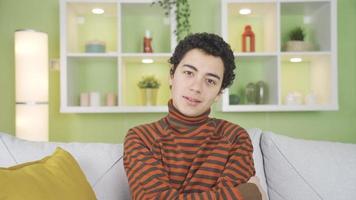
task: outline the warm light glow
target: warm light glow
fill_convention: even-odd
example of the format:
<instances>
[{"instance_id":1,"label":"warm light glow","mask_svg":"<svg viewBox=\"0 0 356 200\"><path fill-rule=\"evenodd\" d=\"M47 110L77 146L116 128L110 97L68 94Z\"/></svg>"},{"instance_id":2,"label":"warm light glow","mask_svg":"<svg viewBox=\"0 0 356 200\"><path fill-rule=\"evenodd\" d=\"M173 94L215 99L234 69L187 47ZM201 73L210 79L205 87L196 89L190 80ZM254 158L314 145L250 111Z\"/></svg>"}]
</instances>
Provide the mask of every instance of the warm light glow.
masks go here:
<instances>
[{"instance_id":1,"label":"warm light glow","mask_svg":"<svg viewBox=\"0 0 356 200\"><path fill-rule=\"evenodd\" d=\"M290 61L291 62L295 63L302 62L302 58L296 57L295 58L291 58Z\"/></svg>"},{"instance_id":2,"label":"warm light glow","mask_svg":"<svg viewBox=\"0 0 356 200\"><path fill-rule=\"evenodd\" d=\"M251 14L251 9L247 8L242 8L244 9L240 9L239 12L241 15L246 15Z\"/></svg>"},{"instance_id":3,"label":"warm light glow","mask_svg":"<svg viewBox=\"0 0 356 200\"><path fill-rule=\"evenodd\" d=\"M142 63L149 64L154 62L154 60L152 59L142 59Z\"/></svg>"},{"instance_id":4,"label":"warm light glow","mask_svg":"<svg viewBox=\"0 0 356 200\"><path fill-rule=\"evenodd\" d=\"M22 139L34 141L48 141L48 105L46 104L41 105L35 104L17 104L16 107L16 136Z\"/></svg>"},{"instance_id":5,"label":"warm light glow","mask_svg":"<svg viewBox=\"0 0 356 200\"><path fill-rule=\"evenodd\" d=\"M37 141L48 141L48 63L48 37L46 33L34 31L35 30L19 30L15 32L15 62L16 96L16 136L23 139Z\"/></svg>"},{"instance_id":6,"label":"warm light glow","mask_svg":"<svg viewBox=\"0 0 356 200\"><path fill-rule=\"evenodd\" d=\"M48 37L46 33L33 31L34 30L23 30L15 32L15 70L16 78L15 76L16 84L16 102L47 102L48 100Z\"/></svg>"},{"instance_id":7,"label":"warm light glow","mask_svg":"<svg viewBox=\"0 0 356 200\"><path fill-rule=\"evenodd\" d=\"M92 8L92 13L97 14L103 14L104 12L105 11L101 8L94 8L93 10Z\"/></svg>"}]
</instances>

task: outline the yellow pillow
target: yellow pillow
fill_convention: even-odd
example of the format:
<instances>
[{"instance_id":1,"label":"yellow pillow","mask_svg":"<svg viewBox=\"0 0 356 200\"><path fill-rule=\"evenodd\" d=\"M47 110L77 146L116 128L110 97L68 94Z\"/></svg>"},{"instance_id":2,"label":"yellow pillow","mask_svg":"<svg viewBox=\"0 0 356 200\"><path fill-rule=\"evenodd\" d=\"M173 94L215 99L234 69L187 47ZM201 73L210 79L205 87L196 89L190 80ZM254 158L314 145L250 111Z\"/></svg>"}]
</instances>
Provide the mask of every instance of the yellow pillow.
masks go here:
<instances>
[{"instance_id":1,"label":"yellow pillow","mask_svg":"<svg viewBox=\"0 0 356 200\"><path fill-rule=\"evenodd\" d=\"M58 147L51 157L50 155L40 160L26 163L7 168L0 168L0 199L13 200L42 200L89 200L96 199L95 194L85 176L76 161L68 152Z\"/></svg>"}]
</instances>

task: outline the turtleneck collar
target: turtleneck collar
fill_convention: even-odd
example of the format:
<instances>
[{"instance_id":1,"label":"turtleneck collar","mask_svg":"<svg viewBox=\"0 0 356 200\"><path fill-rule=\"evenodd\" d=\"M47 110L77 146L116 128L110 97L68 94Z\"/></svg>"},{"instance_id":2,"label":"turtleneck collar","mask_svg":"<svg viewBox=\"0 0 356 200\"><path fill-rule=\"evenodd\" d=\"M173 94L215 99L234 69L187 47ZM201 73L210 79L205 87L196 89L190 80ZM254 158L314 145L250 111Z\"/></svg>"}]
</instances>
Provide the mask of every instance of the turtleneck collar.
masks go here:
<instances>
[{"instance_id":1,"label":"turtleneck collar","mask_svg":"<svg viewBox=\"0 0 356 200\"><path fill-rule=\"evenodd\" d=\"M208 122L209 119L210 109L205 112L201 115L192 117L193 116L187 116L180 112L173 104L173 100L171 98L168 103L169 112L166 118L168 123L170 127L176 130L177 132L182 133L187 133L192 131L204 124Z\"/></svg>"}]
</instances>

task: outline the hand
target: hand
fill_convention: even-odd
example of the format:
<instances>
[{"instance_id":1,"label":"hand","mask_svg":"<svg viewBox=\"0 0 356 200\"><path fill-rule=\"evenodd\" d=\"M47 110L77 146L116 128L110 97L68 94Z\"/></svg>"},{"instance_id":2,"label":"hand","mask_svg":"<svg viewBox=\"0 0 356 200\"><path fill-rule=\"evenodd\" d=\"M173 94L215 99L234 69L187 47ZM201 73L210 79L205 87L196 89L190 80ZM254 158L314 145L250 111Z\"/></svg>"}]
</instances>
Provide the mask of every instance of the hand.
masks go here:
<instances>
[{"instance_id":1,"label":"hand","mask_svg":"<svg viewBox=\"0 0 356 200\"><path fill-rule=\"evenodd\" d=\"M254 183L258 188L262 196L262 200L267 200L267 193L262 187L260 183L260 181L258 177L256 176L254 176L250 178L248 182L250 183Z\"/></svg>"},{"instance_id":2,"label":"hand","mask_svg":"<svg viewBox=\"0 0 356 200\"><path fill-rule=\"evenodd\" d=\"M237 186L237 187L240 193L241 193L244 200L262 200L262 196L256 184L252 183L244 183Z\"/></svg>"}]
</instances>

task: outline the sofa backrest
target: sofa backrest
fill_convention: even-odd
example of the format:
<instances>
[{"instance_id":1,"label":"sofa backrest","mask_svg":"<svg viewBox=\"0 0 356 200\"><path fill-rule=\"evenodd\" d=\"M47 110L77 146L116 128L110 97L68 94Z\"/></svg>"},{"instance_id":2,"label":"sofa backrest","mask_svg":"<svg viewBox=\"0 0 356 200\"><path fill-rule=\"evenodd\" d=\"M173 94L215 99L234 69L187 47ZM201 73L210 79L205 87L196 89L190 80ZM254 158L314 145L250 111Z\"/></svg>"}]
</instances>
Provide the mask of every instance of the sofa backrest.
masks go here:
<instances>
[{"instance_id":1,"label":"sofa backrest","mask_svg":"<svg viewBox=\"0 0 356 200\"><path fill-rule=\"evenodd\" d=\"M263 132L261 142L261 147L263 154L265 170L267 181L269 198L272 200L298 200L302 199L319 200L356 200L356 144L349 144L337 142L317 141L298 139L280 135L270 132Z\"/></svg>"},{"instance_id":2,"label":"sofa backrest","mask_svg":"<svg viewBox=\"0 0 356 200\"><path fill-rule=\"evenodd\" d=\"M254 128L250 128L252 129L246 129L251 139L253 146L254 150L253 151L253 156L256 174L255 176L258 177L260 184L263 190L262 192L266 193L267 194L267 186L265 174L264 170L263 155L261 150L260 145L262 130L260 129ZM268 200L269 199L268 196L266 195L264 200Z\"/></svg>"},{"instance_id":3,"label":"sofa backrest","mask_svg":"<svg viewBox=\"0 0 356 200\"><path fill-rule=\"evenodd\" d=\"M22 140L4 133L0 133L0 167L7 167L22 163L41 159L46 156L51 155L58 146L70 152L77 161L94 190L98 199L101 200L130 200L129 189L125 172L122 161L123 151L122 144L87 143L65 143L43 142L34 142Z\"/></svg>"},{"instance_id":4,"label":"sofa backrest","mask_svg":"<svg viewBox=\"0 0 356 200\"><path fill-rule=\"evenodd\" d=\"M0 167L7 167L22 163L41 159L46 156L50 155L54 152L55 148L59 146L71 153L78 162L83 171L94 190L98 199L101 200L126 200L130 199L130 194L125 171L123 167L123 144L91 143L67 143L45 142L34 142L22 140L8 134L0 133ZM265 178L262 155L260 147L261 131L260 129L248 129L254 148L254 152L253 154L256 173L262 188L267 191L266 179Z\"/></svg>"}]
</instances>

